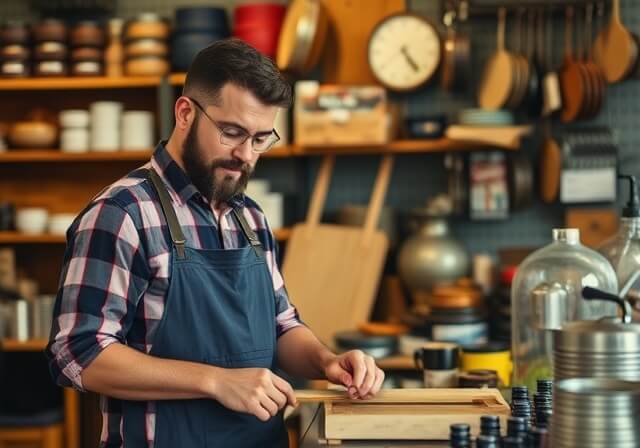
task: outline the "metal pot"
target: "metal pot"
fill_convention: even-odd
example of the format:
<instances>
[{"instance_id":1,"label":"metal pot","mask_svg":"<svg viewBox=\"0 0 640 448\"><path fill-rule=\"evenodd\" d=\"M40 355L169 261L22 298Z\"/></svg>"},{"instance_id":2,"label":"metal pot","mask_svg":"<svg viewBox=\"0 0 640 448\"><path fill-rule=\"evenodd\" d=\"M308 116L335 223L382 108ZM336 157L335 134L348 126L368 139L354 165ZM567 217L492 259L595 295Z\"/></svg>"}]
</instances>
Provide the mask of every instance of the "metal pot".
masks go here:
<instances>
[{"instance_id":1,"label":"metal pot","mask_svg":"<svg viewBox=\"0 0 640 448\"><path fill-rule=\"evenodd\" d=\"M405 284L413 291L425 291L440 283L450 283L468 274L469 264L469 256L464 246L451 236L447 220L443 217L431 216L424 210L416 210L411 214L415 224L415 232L401 246L398 258L398 271Z\"/></svg>"}]
</instances>

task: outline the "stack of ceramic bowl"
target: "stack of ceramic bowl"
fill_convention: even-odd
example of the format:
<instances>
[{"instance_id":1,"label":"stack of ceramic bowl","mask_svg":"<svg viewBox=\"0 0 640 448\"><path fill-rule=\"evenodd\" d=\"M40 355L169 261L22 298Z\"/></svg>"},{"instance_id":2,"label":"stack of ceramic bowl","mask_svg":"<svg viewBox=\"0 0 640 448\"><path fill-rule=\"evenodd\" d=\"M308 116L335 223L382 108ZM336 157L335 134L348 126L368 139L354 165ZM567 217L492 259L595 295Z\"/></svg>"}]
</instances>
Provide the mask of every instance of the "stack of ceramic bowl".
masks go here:
<instances>
[{"instance_id":1,"label":"stack of ceramic bowl","mask_svg":"<svg viewBox=\"0 0 640 448\"><path fill-rule=\"evenodd\" d=\"M261 3L259 4L248 4L239 6L235 9L233 34L251 45L259 51L269 57L275 57L277 50L280 31L286 11L286 6L281 4L269 3Z\"/></svg>"},{"instance_id":2,"label":"stack of ceramic bowl","mask_svg":"<svg viewBox=\"0 0 640 448\"><path fill-rule=\"evenodd\" d=\"M61 131L60 138L61 150L64 152L72 152L77 153L89 151L90 136L89 127L90 120L89 111L85 110L78 110L73 109L61 111L59 115L59 120Z\"/></svg>"},{"instance_id":3,"label":"stack of ceramic bowl","mask_svg":"<svg viewBox=\"0 0 640 448\"><path fill-rule=\"evenodd\" d=\"M123 107L122 103L107 101L93 102L90 107L91 127L91 131L90 146L92 150L106 152L117 151L120 147L120 131L122 111Z\"/></svg>"},{"instance_id":4,"label":"stack of ceramic bowl","mask_svg":"<svg viewBox=\"0 0 640 448\"><path fill-rule=\"evenodd\" d=\"M551 426L551 447L556 448L573 448L578 447L601 448L637 448L640 444L640 383L619 380L575 378L556 382L554 392L553 416Z\"/></svg>"},{"instance_id":5,"label":"stack of ceramic bowl","mask_svg":"<svg viewBox=\"0 0 640 448\"><path fill-rule=\"evenodd\" d=\"M30 34L25 22L6 22L0 29L0 54L1 58L0 63L0 75L4 77L22 77L29 76L30 72L30 51L29 44Z\"/></svg>"},{"instance_id":6,"label":"stack of ceramic bowl","mask_svg":"<svg viewBox=\"0 0 640 448\"><path fill-rule=\"evenodd\" d=\"M126 62L125 63L125 74L129 76L161 76L169 73L168 48L167 42L171 31L168 22L155 13L142 13L126 23L124 33Z\"/></svg>"},{"instance_id":7,"label":"stack of ceramic bowl","mask_svg":"<svg viewBox=\"0 0 640 448\"><path fill-rule=\"evenodd\" d=\"M508 126L513 125L514 119L511 112L504 110L498 110L492 111L480 109L464 109L459 116L459 121L461 125L478 126Z\"/></svg>"},{"instance_id":8,"label":"stack of ceramic bowl","mask_svg":"<svg viewBox=\"0 0 640 448\"><path fill-rule=\"evenodd\" d=\"M122 123L121 146L122 150L150 150L154 145L154 116L152 112L144 111L125 111L122 116Z\"/></svg>"},{"instance_id":9,"label":"stack of ceramic bowl","mask_svg":"<svg viewBox=\"0 0 640 448\"><path fill-rule=\"evenodd\" d=\"M44 19L37 24L33 30L33 36L35 45L34 58L34 75L39 77L50 76L64 76L68 74L67 56L68 52L67 41L67 28L64 22L58 19Z\"/></svg>"},{"instance_id":10,"label":"stack of ceramic bowl","mask_svg":"<svg viewBox=\"0 0 640 448\"><path fill-rule=\"evenodd\" d=\"M172 67L174 71L185 72L198 52L212 43L229 36L229 27L226 12L223 8L207 7L187 7L175 9L175 28L172 40Z\"/></svg>"},{"instance_id":11,"label":"stack of ceramic bowl","mask_svg":"<svg viewBox=\"0 0 640 448\"><path fill-rule=\"evenodd\" d=\"M104 57L105 35L103 27L95 21L84 21L78 23L72 28L70 42L73 49L71 56L71 71L74 76L98 76L104 74Z\"/></svg>"}]
</instances>

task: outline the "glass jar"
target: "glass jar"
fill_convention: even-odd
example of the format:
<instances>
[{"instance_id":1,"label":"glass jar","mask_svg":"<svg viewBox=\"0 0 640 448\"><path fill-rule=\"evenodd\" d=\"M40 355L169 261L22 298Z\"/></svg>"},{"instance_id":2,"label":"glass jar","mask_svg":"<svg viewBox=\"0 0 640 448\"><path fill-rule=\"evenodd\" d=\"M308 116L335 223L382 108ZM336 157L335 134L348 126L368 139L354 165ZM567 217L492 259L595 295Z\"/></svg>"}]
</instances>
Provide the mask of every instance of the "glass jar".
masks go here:
<instances>
[{"instance_id":1,"label":"glass jar","mask_svg":"<svg viewBox=\"0 0 640 448\"><path fill-rule=\"evenodd\" d=\"M617 293L618 287L616 275L610 263L600 254L580 244L578 229L553 229L553 242L529 255L521 264L516 273L511 291L512 313L512 348L514 368L514 384L520 384L535 388L536 380L552 377L552 329L558 329L564 322L579 320L594 320L607 316L616 316L616 304L599 301L587 301L582 298L582 288L588 286L612 293Z\"/></svg>"}]
</instances>

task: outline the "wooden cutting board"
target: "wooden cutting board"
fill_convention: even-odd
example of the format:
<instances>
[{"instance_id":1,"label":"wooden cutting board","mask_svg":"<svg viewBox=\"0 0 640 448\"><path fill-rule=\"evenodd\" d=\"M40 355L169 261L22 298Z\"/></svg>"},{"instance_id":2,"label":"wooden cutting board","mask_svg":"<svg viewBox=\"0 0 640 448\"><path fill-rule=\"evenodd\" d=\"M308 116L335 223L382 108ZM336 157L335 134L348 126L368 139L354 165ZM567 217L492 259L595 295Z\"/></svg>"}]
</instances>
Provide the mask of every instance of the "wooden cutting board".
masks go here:
<instances>
[{"instance_id":1,"label":"wooden cutting board","mask_svg":"<svg viewBox=\"0 0 640 448\"><path fill-rule=\"evenodd\" d=\"M466 423L470 425L472 434L479 433L480 416L485 415L496 415L500 416L502 432L506 430L506 421L511 412L509 406L497 389L383 389L371 400L349 400L341 391L295 391L299 402L323 402L323 411L320 432L326 441L333 443L345 440L448 440L450 425L454 423Z\"/></svg>"},{"instance_id":2,"label":"wooden cutting board","mask_svg":"<svg viewBox=\"0 0 640 448\"><path fill-rule=\"evenodd\" d=\"M306 222L295 226L288 242L282 270L288 292L302 319L323 343L334 347L334 334L339 331L356 329L357 325L368 320L373 306L388 247L388 239L384 233L376 229L393 166L393 155L383 156L366 217L364 227L356 227L319 223L334 163L334 156L328 155L324 159L317 178Z\"/></svg>"}]
</instances>

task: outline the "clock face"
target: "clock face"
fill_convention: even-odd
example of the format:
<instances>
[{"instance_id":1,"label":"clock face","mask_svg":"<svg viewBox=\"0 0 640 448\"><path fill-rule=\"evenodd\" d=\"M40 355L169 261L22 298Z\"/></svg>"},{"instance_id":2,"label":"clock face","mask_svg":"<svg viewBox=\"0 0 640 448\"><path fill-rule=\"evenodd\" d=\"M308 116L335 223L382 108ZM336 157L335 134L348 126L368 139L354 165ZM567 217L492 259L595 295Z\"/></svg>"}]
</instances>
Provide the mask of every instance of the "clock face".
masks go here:
<instances>
[{"instance_id":1,"label":"clock face","mask_svg":"<svg viewBox=\"0 0 640 448\"><path fill-rule=\"evenodd\" d=\"M368 50L368 59L371 70L380 83L391 90L404 91L415 89L429 80L437 70L441 57L441 41L437 31L433 25L425 19L415 15L399 14L388 17L375 28L370 38Z\"/></svg>"}]
</instances>

